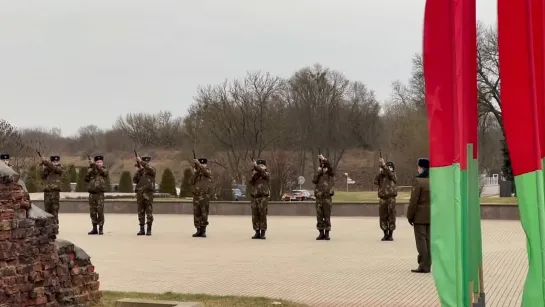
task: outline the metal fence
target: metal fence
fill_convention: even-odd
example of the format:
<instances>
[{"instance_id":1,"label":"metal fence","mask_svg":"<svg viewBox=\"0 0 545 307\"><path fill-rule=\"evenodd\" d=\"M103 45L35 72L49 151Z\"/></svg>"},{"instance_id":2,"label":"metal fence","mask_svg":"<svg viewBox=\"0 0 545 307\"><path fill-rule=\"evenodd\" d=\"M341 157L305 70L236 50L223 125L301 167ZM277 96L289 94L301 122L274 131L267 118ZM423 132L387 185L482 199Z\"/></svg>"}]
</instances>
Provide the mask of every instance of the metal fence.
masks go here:
<instances>
[{"instance_id":1,"label":"metal fence","mask_svg":"<svg viewBox=\"0 0 545 307\"><path fill-rule=\"evenodd\" d=\"M499 183L499 176L490 176L492 177L485 176L481 176L480 181L481 179L481 185L484 186L491 186L498 185Z\"/></svg>"}]
</instances>

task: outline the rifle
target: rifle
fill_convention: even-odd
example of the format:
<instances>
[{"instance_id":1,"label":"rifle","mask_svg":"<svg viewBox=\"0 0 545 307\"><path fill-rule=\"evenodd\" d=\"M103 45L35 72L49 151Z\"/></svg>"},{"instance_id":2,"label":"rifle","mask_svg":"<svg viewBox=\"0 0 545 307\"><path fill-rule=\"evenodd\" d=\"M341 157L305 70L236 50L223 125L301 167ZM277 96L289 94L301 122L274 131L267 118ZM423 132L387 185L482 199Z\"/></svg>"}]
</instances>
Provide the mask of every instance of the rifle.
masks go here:
<instances>
[{"instance_id":1,"label":"rifle","mask_svg":"<svg viewBox=\"0 0 545 307\"><path fill-rule=\"evenodd\" d=\"M379 148L379 158L383 158L382 153L382 152Z\"/></svg>"},{"instance_id":2,"label":"rifle","mask_svg":"<svg viewBox=\"0 0 545 307\"><path fill-rule=\"evenodd\" d=\"M196 159L196 155L194 149L192 151L193 154L193 158Z\"/></svg>"},{"instance_id":3,"label":"rifle","mask_svg":"<svg viewBox=\"0 0 545 307\"><path fill-rule=\"evenodd\" d=\"M45 165L44 164L43 158L39 150L35 149L36 152L40 159L42 159L39 164L41 165Z\"/></svg>"},{"instance_id":4,"label":"rifle","mask_svg":"<svg viewBox=\"0 0 545 307\"><path fill-rule=\"evenodd\" d=\"M320 158L317 160L319 160L319 164L320 168L323 168L324 163L323 162ZM321 155L321 150L322 149L318 148L319 157Z\"/></svg>"},{"instance_id":5,"label":"rifle","mask_svg":"<svg viewBox=\"0 0 545 307\"><path fill-rule=\"evenodd\" d=\"M136 167L140 168L140 162L138 160L138 155L136 151L136 149L134 149L134 153L136 160Z\"/></svg>"},{"instance_id":6,"label":"rifle","mask_svg":"<svg viewBox=\"0 0 545 307\"><path fill-rule=\"evenodd\" d=\"M91 165L95 164L94 163L89 154L86 154L88 158L88 160L90 164Z\"/></svg>"}]
</instances>

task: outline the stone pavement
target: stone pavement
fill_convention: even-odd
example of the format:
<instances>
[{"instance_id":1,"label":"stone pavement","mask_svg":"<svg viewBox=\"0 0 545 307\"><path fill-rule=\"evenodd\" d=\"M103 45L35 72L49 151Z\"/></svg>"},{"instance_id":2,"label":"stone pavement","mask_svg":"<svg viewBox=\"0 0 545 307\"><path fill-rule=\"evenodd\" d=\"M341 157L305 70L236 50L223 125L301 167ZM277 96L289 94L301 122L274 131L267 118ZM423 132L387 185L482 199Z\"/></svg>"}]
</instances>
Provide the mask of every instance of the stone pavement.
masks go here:
<instances>
[{"instance_id":1,"label":"stone pavement","mask_svg":"<svg viewBox=\"0 0 545 307\"><path fill-rule=\"evenodd\" d=\"M412 230L404 218L399 218L394 242L380 242L381 232L378 227L378 218L333 218L332 241L316 241L315 219L308 217L269 217L268 240L252 240L251 218L242 216L210 216L209 236L205 239L190 238L194 231L192 217L185 215L156 215L153 237L137 237L137 215L110 214L106 216L105 233L103 237L86 235L90 227L89 216L82 214L60 214L60 237L74 242L90 254L100 276L102 290L120 291L202 293L220 295L262 296L286 299L321 307L379 306L414 307L439 306L432 275L411 274L409 270L416 267L416 254ZM520 306L522 289L527 269L524 235L519 221L483 221L485 282L488 306Z\"/></svg>"}]
</instances>

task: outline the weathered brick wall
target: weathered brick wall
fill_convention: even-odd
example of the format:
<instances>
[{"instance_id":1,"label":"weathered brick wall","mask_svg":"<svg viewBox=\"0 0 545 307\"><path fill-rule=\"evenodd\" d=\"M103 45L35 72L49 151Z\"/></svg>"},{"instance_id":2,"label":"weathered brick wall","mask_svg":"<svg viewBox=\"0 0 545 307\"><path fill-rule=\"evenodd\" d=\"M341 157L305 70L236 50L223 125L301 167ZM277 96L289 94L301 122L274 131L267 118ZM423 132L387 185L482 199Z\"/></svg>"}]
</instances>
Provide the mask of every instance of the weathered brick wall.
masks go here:
<instances>
[{"instance_id":1,"label":"weathered brick wall","mask_svg":"<svg viewBox=\"0 0 545 307\"><path fill-rule=\"evenodd\" d=\"M58 229L53 217L31 204L29 197L20 183L16 183L18 177L3 176L0 171L0 307L51 306L91 306L100 299L98 276L94 271L94 267L91 263L90 258L85 252L68 241L56 240Z\"/></svg>"}]
</instances>

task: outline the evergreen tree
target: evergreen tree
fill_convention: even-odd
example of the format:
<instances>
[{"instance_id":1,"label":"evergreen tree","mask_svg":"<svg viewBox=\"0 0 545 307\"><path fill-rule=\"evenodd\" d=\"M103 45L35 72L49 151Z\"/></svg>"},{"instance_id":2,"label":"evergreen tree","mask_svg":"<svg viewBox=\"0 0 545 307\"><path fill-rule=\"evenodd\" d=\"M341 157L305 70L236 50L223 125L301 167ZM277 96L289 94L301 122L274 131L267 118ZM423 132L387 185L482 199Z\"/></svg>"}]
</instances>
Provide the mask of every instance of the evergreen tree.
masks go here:
<instances>
[{"instance_id":1,"label":"evergreen tree","mask_svg":"<svg viewBox=\"0 0 545 307\"><path fill-rule=\"evenodd\" d=\"M219 188L219 192L217 195L217 199L223 201L234 201L234 197L231 183L231 179L227 176L224 175L219 178L218 186L217 187Z\"/></svg>"},{"instance_id":2,"label":"evergreen tree","mask_svg":"<svg viewBox=\"0 0 545 307\"><path fill-rule=\"evenodd\" d=\"M32 165L28 170L25 184L29 193L34 193L38 192L43 191L43 187L41 178L41 174L39 169L36 165Z\"/></svg>"},{"instance_id":3,"label":"evergreen tree","mask_svg":"<svg viewBox=\"0 0 545 307\"><path fill-rule=\"evenodd\" d=\"M80 167L79 170L77 179L76 192L87 192L87 184L84 180L87 173L87 167Z\"/></svg>"},{"instance_id":4,"label":"evergreen tree","mask_svg":"<svg viewBox=\"0 0 545 307\"><path fill-rule=\"evenodd\" d=\"M191 183L192 173L190 168L186 168L184 171L182 180L180 188L180 197L191 197L192 195L192 187Z\"/></svg>"},{"instance_id":5,"label":"evergreen tree","mask_svg":"<svg viewBox=\"0 0 545 307\"><path fill-rule=\"evenodd\" d=\"M132 178L131 173L128 171L123 171L121 175L119 182L119 186L118 191L121 193L131 193L135 191L133 191Z\"/></svg>"},{"instance_id":6,"label":"evergreen tree","mask_svg":"<svg viewBox=\"0 0 545 307\"><path fill-rule=\"evenodd\" d=\"M78 176L77 173L76 168L74 164L70 164L66 172L68 174L69 182L72 183L76 183L77 181Z\"/></svg>"},{"instance_id":7,"label":"evergreen tree","mask_svg":"<svg viewBox=\"0 0 545 307\"><path fill-rule=\"evenodd\" d=\"M70 183L71 183L70 179L70 175L69 170L65 169L65 170L63 173L63 175L61 181L61 191L64 192L71 192L71 188Z\"/></svg>"},{"instance_id":8,"label":"evergreen tree","mask_svg":"<svg viewBox=\"0 0 545 307\"><path fill-rule=\"evenodd\" d=\"M169 168L166 168L163 172L159 190L160 193L167 193L172 195L175 196L177 195L174 176L172 172Z\"/></svg>"},{"instance_id":9,"label":"evergreen tree","mask_svg":"<svg viewBox=\"0 0 545 307\"><path fill-rule=\"evenodd\" d=\"M105 191L106 193L111 192L112 192L112 188L111 183L109 178L110 177L106 178L105 183Z\"/></svg>"}]
</instances>

